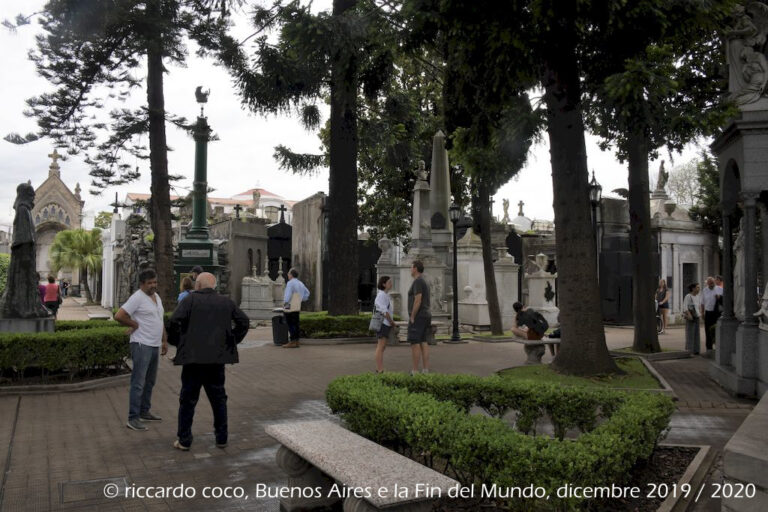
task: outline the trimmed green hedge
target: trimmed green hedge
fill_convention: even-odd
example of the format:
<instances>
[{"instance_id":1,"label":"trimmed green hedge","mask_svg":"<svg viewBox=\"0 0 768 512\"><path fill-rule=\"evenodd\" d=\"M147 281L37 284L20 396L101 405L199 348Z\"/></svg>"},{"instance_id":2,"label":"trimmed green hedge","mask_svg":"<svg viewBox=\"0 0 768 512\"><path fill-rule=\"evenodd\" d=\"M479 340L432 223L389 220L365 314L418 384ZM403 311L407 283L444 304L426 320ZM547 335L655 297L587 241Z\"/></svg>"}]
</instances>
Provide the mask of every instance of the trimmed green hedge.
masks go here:
<instances>
[{"instance_id":1,"label":"trimmed green hedge","mask_svg":"<svg viewBox=\"0 0 768 512\"><path fill-rule=\"evenodd\" d=\"M99 327L87 329L73 329L50 333L0 333L0 373L8 377L22 377L27 369L36 368L48 372L66 370L73 374L107 367L120 366L129 355L129 338L124 327Z\"/></svg>"},{"instance_id":2,"label":"trimmed green hedge","mask_svg":"<svg viewBox=\"0 0 768 512\"><path fill-rule=\"evenodd\" d=\"M538 504L531 500L507 502L509 508L542 506L572 509L579 508L580 500L556 498L555 491L566 484L593 486L618 484L626 480L628 471L639 461L649 457L665 431L674 408L672 401L661 394L633 393L565 387L511 381L495 377L484 378L462 375L439 375L368 374L338 378L331 382L326 392L328 404L334 413L340 414L350 429L381 444L403 452L422 454L425 463L437 470L447 471L466 486L477 484L497 485L504 488L532 484L546 488L552 496ZM556 437L530 436L537 421L546 415L550 417L555 427ZM515 428L510 427L499 418L509 411L516 411ZM582 432L577 439L564 439L566 431L574 427ZM481 407L492 417L468 413L471 407Z\"/></svg>"},{"instance_id":3,"label":"trimmed green hedge","mask_svg":"<svg viewBox=\"0 0 768 512\"><path fill-rule=\"evenodd\" d=\"M300 337L305 338L361 337L370 337L374 335L368 329L371 318L371 313L364 313L357 315L352 315L330 316L325 312L300 313Z\"/></svg>"},{"instance_id":4,"label":"trimmed green hedge","mask_svg":"<svg viewBox=\"0 0 768 512\"><path fill-rule=\"evenodd\" d=\"M59 332L75 330L89 329L111 327L117 327L121 326L115 320L103 320L57 320L55 323L55 331Z\"/></svg>"}]
</instances>

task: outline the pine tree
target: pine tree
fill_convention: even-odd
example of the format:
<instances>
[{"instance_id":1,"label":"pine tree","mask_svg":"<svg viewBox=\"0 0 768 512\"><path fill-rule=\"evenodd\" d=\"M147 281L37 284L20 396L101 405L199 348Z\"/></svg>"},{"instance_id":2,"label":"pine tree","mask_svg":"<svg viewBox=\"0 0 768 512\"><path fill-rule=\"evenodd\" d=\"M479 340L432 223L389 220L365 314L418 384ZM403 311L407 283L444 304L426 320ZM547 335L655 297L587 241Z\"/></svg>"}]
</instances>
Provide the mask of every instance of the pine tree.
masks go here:
<instances>
[{"instance_id":1,"label":"pine tree","mask_svg":"<svg viewBox=\"0 0 768 512\"><path fill-rule=\"evenodd\" d=\"M167 63L184 61L186 55L185 38L190 35L204 37L208 34L225 30L228 5L225 1L201 0L121 0L110 2L95 0L50 0L39 15L43 33L37 39L37 49L31 55L39 73L53 85L54 90L28 100L28 115L36 117L39 128L38 133L26 138L11 134L5 140L22 142L41 137L51 137L59 147L66 147L70 155L84 152L91 169L95 193L109 186L126 183L139 177L139 170L125 162L125 156L149 160L151 173L150 223L154 236L153 244L160 294L164 301L172 302L173 262L169 182L167 157L166 120L185 128L185 119L170 115L165 108L163 82ZM109 113L109 120L100 117L100 112L110 100L121 101L129 97L133 89L143 84L137 75L146 65L146 105L138 109L118 109ZM149 150L138 139L143 134L149 134ZM108 98L99 96L108 89Z\"/></svg>"}]
</instances>

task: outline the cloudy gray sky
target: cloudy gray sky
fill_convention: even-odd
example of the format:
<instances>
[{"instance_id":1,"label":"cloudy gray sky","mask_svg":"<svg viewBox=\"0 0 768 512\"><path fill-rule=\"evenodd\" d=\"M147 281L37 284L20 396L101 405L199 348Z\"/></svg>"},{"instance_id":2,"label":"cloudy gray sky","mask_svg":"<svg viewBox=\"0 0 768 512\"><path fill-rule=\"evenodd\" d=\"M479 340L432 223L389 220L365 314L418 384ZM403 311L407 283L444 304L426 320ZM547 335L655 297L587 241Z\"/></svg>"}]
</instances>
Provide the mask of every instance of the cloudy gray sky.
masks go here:
<instances>
[{"instance_id":1,"label":"cloudy gray sky","mask_svg":"<svg viewBox=\"0 0 768 512\"><path fill-rule=\"evenodd\" d=\"M266 117L251 114L244 110L225 70L214 65L212 61L198 58L192 50L186 67L170 66L165 79L166 108L172 113L192 118L198 113L193 92L197 85L204 85L212 90L206 110L210 124L221 139L209 146L209 185L217 190L212 195L225 198L253 187L261 187L293 200L299 200L318 192L328 190L328 172L324 170L312 177L299 177L280 170L272 157L274 146L284 144L299 152L318 152L320 145L317 135L303 129L295 116ZM41 30L36 22L12 32L0 27L0 68L5 70L0 90L3 106L0 122L0 137L11 132L25 133L36 130L35 121L24 116L25 98L50 90L48 83L37 75L26 54L34 47L34 36ZM0 140L0 229L12 220L16 184L30 179L34 187L46 180L50 160L47 156L53 148L49 139L19 146ZM531 218L552 219L552 186L548 144L546 137L532 149L527 165L517 178L501 188L495 199L494 214L502 216L502 198L515 205L522 199L525 203L525 214ZM60 162L62 178L72 189L78 181L84 190L86 226L90 226L95 213L109 209L116 191L123 198L128 191L149 193L149 168L147 162L134 162L142 171L142 178L134 183L106 190L102 196L90 196L88 169L80 157L70 157L66 162ZM597 138L588 136L588 163L606 192L627 185L626 167L616 161L611 152L602 152L597 146ZM176 185L181 193L191 186L194 164L194 143L187 135L170 126L167 130L169 145L173 150L169 155L169 172L188 177ZM11 19L20 13L28 14L39 10L45 4L44 0L1 0L0 19ZM694 158L698 148L692 145L681 155L673 155L675 165ZM248 35L248 23L243 18L236 28L240 34ZM144 101L145 90L135 89L133 104ZM314 4L322 9L331 4L328 0ZM513 218L517 212L517 206L512 206L509 213ZM652 180L659 163L652 162ZM670 155L664 155L669 170Z\"/></svg>"}]
</instances>

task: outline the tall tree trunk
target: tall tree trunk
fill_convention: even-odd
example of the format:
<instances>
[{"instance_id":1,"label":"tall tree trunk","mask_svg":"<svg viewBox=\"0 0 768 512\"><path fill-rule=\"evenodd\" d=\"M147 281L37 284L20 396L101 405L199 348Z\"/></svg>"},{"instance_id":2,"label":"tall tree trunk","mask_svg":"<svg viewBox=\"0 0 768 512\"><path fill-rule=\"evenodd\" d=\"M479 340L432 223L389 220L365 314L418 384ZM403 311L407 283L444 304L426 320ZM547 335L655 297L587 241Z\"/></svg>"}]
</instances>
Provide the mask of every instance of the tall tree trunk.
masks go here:
<instances>
[{"instance_id":1,"label":"tall tree trunk","mask_svg":"<svg viewBox=\"0 0 768 512\"><path fill-rule=\"evenodd\" d=\"M358 219L357 196L357 150L358 146L357 129L357 63L353 48L341 46L331 57L331 88L329 197L328 204L329 226L328 245L333 254L329 259L328 285L329 295L328 310L330 315L358 314L358 266L357 227ZM333 0L333 16L339 18L356 6L357 0ZM351 29L348 22L340 24L347 30ZM345 38L339 38L343 46Z\"/></svg>"},{"instance_id":2,"label":"tall tree trunk","mask_svg":"<svg viewBox=\"0 0 768 512\"><path fill-rule=\"evenodd\" d=\"M660 352L653 301L653 297L656 289L654 266L655 259L650 257L653 252L651 232L648 164L648 141L641 130L629 134L628 143L630 240L632 254L634 331L633 350L641 352Z\"/></svg>"},{"instance_id":3,"label":"tall tree trunk","mask_svg":"<svg viewBox=\"0 0 768 512\"><path fill-rule=\"evenodd\" d=\"M490 327L493 335L503 335L503 330L500 307L493 263L493 256L491 232L490 194L487 185L478 179L477 194L478 205L476 211L479 217L480 236L482 245L483 262L486 290L486 297L488 304L490 323Z\"/></svg>"},{"instance_id":4,"label":"tall tree trunk","mask_svg":"<svg viewBox=\"0 0 768 512\"><path fill-rule=\"evenodd\" d=\"M562 333L562 346L552 365L556 371L567 374L588 375L620 372L607 350L602 320L599 288L597 277L596 252L591 216L583 119L580 107L581 94L574 39L570 34L572 19L563 14L559 44L555 44L543 64L542 80L545 90L553 185L559 295L560 321ZM570 2L561 2L566 11L573 8Z\"/></svg>"},{"instance_id":5,"label":"tall tree trunk","mask_svg":"<svg viewBox=\"0 0 768 512\"><path fill-rule=\"evenodd\" d=\"M91 303L93 302L91 293L90 288L88 284L88 277L87 268L81 272L82 276L82 286L84 290L87 303Z\"/></svg>"},{"instance_id":6,"label":"tall tree trunk","mask_svg":"<svg viewBox=\"0 0 768 512\"><path fill-rule=\"evenodd\" d=\"M174 277L173 272L173 260L170 193L167 157L167 144L165 128L165 120L163 74L164 74L162 33L156 33L148 40L147 51L147 98L149 122L149 135L151 182L150 221L154 237L153 241L154 263L158 278L158 292L164 303L171 304L174 299L172 293ZM152 20L160 19L161 13L159 0L148 0L146 14L152 27Z\"/></svg>"}]
</instances>

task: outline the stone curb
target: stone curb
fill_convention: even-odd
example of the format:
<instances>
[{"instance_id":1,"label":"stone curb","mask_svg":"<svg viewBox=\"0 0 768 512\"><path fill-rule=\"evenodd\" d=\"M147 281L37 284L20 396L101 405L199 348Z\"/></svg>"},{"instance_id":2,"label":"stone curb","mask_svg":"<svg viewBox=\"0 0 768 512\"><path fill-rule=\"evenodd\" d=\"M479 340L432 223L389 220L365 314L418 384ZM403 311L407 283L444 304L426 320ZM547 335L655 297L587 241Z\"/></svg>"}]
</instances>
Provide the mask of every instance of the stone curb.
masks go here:
<instances>
[{"instance_id":1,"label":"stone curb","mask_svg":"<svg viewBox=\"0 0 768 512\"><path fill-rule=\"evenodd\" d=\"M671 494L665 499L657 510L657 512L683 512L689 509L694 505L698 490L703 482L716 458L715 454L710 445L698 445L670 444L660 443L660 446L671 447L683 447L696 448L700 449L676 485L678 489L685 484L691 484L691 491L687 497Z\"/></svg>"},{"instance_id":2,"label":"stone curb","mask_svg":"<svg viewBox=\"0 0 768 512\"><path fill-rule=\"evenodd\" d=\"M299 340L300 344L309 346L324 345L333 345L356 344L375 344L378 340L374 337L357 337L355 338L334 338L320 339L304 338Z\"/></svg>"},{"instance_id":3,"label":"stone curb","mask_svg":"<svg viewBox=\"0 0 768 512\"><path fill-rule=\"evenodd\" d=\"M630 392L631 391L642 391L654 393L660 393L669 396L672 400L677 401L678 397L671 386L645 358L639 357L638 358L644 365L649 372L659 383L662 387L662 389L648 389L626 388L610 388L617 390ZM628 356L624 355L623 357L635 357L633 356Z\"/></svg>"},{"instance_id":4,"label":"stone curb","mask_svg":"<svg viewBox=\"0 0 768 512\"><path fill-rule=\"evenodd\" d=\"M30 395L77 392L95 390L121 385L129 381L131 374L127 374L101 378L82 382L66 384L34 385L0 387L0 396Z\"/></svg>"},{"instance_id":5,"label":"stone curb","mask_svg":"<svg viewBox=\"0 0 768 512\"><path fill-rule=\"evenodd\" d=\"M639 357L649 361L656 361L680 359L691 358L692 356L690 352L684 350L680 351L674 351L654 353L646 353L626 351L609 350L610 355L617 357L624 357L628 356L635 357Z\"/></svg>"}]
</instances>

